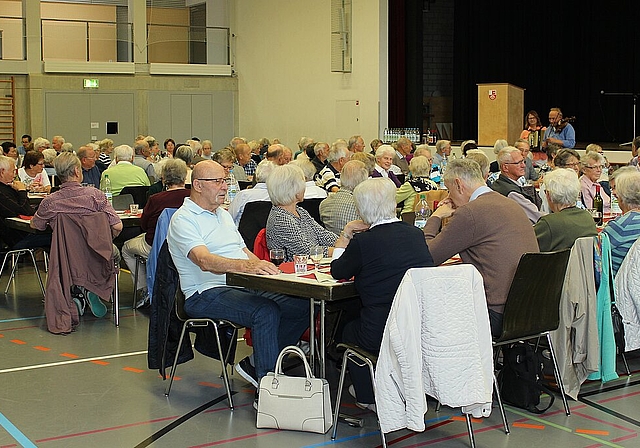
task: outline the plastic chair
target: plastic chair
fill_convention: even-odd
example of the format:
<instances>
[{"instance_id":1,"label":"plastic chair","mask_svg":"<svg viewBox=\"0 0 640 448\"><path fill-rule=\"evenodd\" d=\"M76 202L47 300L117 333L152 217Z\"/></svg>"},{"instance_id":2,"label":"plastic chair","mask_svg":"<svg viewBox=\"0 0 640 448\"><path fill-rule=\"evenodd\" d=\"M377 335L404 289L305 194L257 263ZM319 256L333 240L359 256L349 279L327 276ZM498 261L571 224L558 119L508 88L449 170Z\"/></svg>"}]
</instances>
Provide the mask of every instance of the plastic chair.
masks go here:
<instances>
[{"instance_id":1,"label":"plastic chair","mask_svg":"<svg viewBox=\"0 0 640 448\"><path fill-rule=\"evenodd\" d=\"M261 229L265 228L268 216L270 212L272 205L271 201L254 201L246 204L238 225L238 230L242 237L247 247L251 251L253 251L255 239Z\"/></svg>"},{"instance_id":2,"label":"plastic chair","mask_svg":"<svg viewBox=\"0 0 640 448\"><path fill-rule=\"evenodd\" d=\"M218 351L222 368L222 376L229 404L230 410L234 409L231 390L228 377L227 367L231 350L237 337L238 329L242 327L227 320L204 318L191 318L184 309L185 297L179 285L177 286L175 298L175 311L177 316L183 323L181 334L179 339L173 364L171 369L169 382L165 391L165 396L169 395L174 378L181 347L186 333L188 329L198 327L205 327L212 324L215 334ZM220 338L220 328L232 328L231 342L224 356Z\"/></svg>"},{"instance_id":3,"label":"plastic chair","mask_svg":"<svg viewBox=\"0 0 640 448\"><path fill-rule=\"evenodd\" d=\"M493 347L499 349L504 345L536 338L545 337L548 342L556 380L564 406L566 415L571 415L551 338L550 332L558 328L560 321L559 308L570 252L569 248L561 251L541 253L526 253L522 255L513 278L505 306L503 317L503 326L501 335L493 341ZM502 413L503 411L502 403L500 403Z\"/></svg>"},{"instance_id":4,"label":"plastic chair","mask_svg":"<svg viewBox=\"0 0 640 448\"><path fill-rule=\"evenodd\" d=\"M127 186L122 189L120 193L120 196L128 194L131 194L133 198L133 203L138 204L140 209L143 209L146 204L148 197L149 186L140 185L142 186Z\"/></svg>"},{"instance_id":5,"label":"plastic chair","mask_svg":"<svg viewBox=\"0 0 640 448\"><path fill-rule=\"evenodd\" d=\"M313 198L309 199L306 199L301 202L298 205L307 211L314 219L317 222L324 227L324 225L321 219L319 210L319 206L323 199L321 198Z\"/></svg>"},{"instance_id":6,"label":"plastic chair","mask_svg":"<svg viewBox=\"0 0 640 448\"><path fill-rule=\"evenodd\" d=\"M117 211L128 210L131 204L135 203L132 194L121 194L113 196L112 201L113 208Z\"/></svg>"}]
</instances>

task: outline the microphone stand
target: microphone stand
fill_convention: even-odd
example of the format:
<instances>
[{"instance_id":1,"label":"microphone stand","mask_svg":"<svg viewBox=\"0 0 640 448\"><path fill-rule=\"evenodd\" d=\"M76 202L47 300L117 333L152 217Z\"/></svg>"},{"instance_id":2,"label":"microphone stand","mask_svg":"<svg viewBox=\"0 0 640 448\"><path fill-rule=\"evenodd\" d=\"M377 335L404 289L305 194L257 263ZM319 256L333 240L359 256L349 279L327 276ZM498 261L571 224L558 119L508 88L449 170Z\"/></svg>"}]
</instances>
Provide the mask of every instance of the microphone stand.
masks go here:
<instances>
[{"instance_id":1,"label":"microphone stand","mask_svg":"<svg viewBox=\"0 0 640 448\"><path fill-rule=\"evenodd\" d=\"M619 146L626 146L631 145L633 140L636 136L636 112L637 100L638 94L634 93L622 92L609 92L601 91L601 95L616 96L631 96L633 100L632 112L633 120L633 126L632 124L633 132L632 141L627 143L622 144Z\"/></svg>"}]
</instances>

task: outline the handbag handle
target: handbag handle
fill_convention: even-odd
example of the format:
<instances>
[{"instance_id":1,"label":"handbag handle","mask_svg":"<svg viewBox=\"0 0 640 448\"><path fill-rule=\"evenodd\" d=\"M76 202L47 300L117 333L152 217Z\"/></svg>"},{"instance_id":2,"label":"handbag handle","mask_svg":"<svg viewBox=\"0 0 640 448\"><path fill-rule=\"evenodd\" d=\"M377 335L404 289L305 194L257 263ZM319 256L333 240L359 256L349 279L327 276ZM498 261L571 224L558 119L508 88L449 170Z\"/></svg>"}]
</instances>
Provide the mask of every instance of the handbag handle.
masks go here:
<instances>
[{"instance_id":1,"label":"handbag handle","mask_svg":"<svg viewBox=\"0 0 640 448\"><path fill-rule=\"evenodd\" d=\"M275 367L275 375L276 380L279 375L284 375L282 368L282 364L284 357L288 354L294 354L298 356L302 361L304 365L307 379L315 378L312 373L308 362L304 353L300 348L296 346L291 345L282 349L277 359Z\"/></svg>"}]
</instances>

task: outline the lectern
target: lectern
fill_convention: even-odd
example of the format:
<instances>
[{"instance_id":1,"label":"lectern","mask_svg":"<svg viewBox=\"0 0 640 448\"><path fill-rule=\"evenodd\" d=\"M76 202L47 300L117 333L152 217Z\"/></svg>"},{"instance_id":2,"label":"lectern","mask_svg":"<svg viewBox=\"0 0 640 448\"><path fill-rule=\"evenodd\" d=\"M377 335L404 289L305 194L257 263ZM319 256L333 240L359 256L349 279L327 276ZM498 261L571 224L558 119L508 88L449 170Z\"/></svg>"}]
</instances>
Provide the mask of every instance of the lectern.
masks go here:
<instances>
[{"instance_id":1,"label":"lectern","mask_svg":"<svg viewBox=\"0 0 640 448\"><path fill-rule=\"evenodd\" d=\"M489 84L477 84L478 88L478 146L493 146L497 139L506 139L511 146L519 137L523 129L524 105L524 89L508 83L493 83Z\"/></svg>"}]
</instances>

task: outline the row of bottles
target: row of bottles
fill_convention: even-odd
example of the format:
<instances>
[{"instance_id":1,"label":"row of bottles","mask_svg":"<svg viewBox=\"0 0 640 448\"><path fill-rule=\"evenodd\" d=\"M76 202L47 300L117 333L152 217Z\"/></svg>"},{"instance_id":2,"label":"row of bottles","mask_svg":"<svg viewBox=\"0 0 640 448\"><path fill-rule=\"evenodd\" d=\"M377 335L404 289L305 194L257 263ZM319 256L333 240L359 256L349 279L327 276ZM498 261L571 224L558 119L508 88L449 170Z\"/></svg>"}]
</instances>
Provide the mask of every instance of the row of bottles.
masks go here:
<instances>
[{"instance_id":1,"label":"row of bottles","mask_svg":"<svg viewBox=\"0 0 640 448\"><path fill-rule=\"evenodd\" d=\"M420 128L385 128L382 139L385 144L394 143L400 138L403 137L408 138L412 143L416 144L420 144L421 140Z\"/></svg>"}]
</instances>

